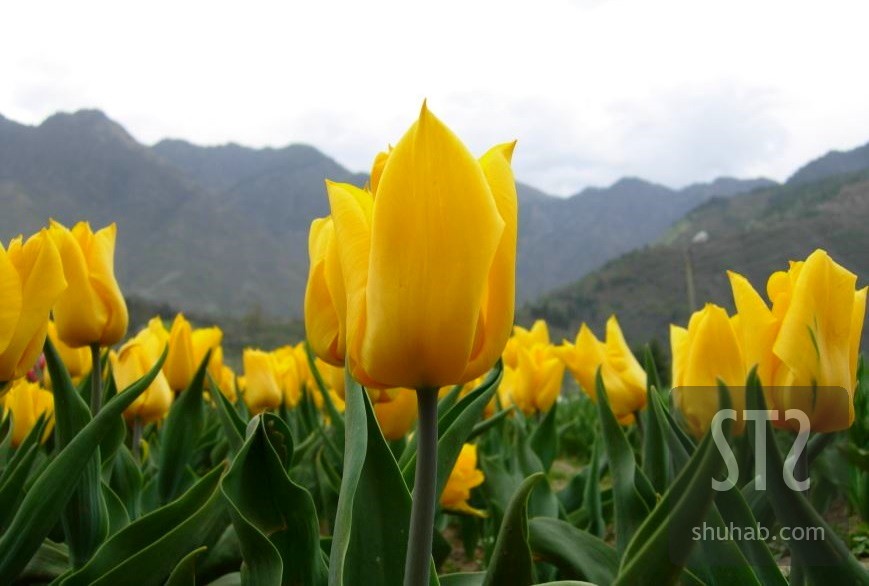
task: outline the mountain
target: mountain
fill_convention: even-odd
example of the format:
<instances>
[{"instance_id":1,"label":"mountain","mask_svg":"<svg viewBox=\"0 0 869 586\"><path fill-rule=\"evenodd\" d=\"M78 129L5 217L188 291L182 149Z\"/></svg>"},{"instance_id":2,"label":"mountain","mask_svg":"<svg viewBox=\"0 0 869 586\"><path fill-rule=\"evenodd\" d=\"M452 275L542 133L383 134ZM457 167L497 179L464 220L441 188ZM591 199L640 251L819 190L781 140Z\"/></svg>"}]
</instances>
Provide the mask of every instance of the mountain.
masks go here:
<instances>
[{"instance_id":1,"label":"mountain","mask_svg":"<svg viewBox=\"0 0 869 586\"><path fill-rule=\"evenodd\" d=\"M788 179L788 183L794 184L807 183L838 175L856 172L869 168L869 144L847 151L832 151L819 158L812 161L800 168Z\"/></svg>"},{"instance_id":2,"label":"mountain","mask_svg":"<svg viewBox=\"0 0 869 586\"><path fill-rule=\"evenodd\" d=\"M536 318L547 319L557 336L573 337L583 321L600 333L609 314L617 314L626 336L634 345L653 340L668 344L670 323L685 324L690 314L686 290L686 265L689 249L694 271L697 303L714 302L733 310L726 270L734 270L748 277L761 294L765 294L766 279L773 271L787 268L789 260L803 259L816 248L824 248L841 264L857 274L860 286L865 285L869 274L869 163L862 171L829 177L813 182L794 182L766 188L735 198L714 198L691 211L671 228L657 243L637 249L607 263L600 269L574 283L551 292L523 307L518 316L520 322L529 323ZM709 236L705 242L691 242L701 230Z\"/></svg>"},{"instance_id":3,"label":"mountain","mask_svg":"<svg viewBox=\"0 0 869 586\"><path fill-rule=\"evenodd\" d=\"M119 229L117 270L125 291L147 303L165 304L196 313L239 317L248 313L285 318L300 315L307 270L307 231L312 219L329 213L323 179L364 184L368 176L350 171L312 146L295 144L280 148L254 149L235 144L203 147L180 140L164 140L151 147L140 144L121 126L96 109L53 115L36 127L0 119L0 239L37 230L50 216L69 224L85 218L98 227L117 220ZM518 183L520 226L518 261L518 297L521 302L578 279L610 259L656 239L689 210L712 197L729 197L768 185L767 180L722 179L678 191L630 177L605 188L589 188L569 198L556 198L525 184Z\"/></svg>"}]
</instances>

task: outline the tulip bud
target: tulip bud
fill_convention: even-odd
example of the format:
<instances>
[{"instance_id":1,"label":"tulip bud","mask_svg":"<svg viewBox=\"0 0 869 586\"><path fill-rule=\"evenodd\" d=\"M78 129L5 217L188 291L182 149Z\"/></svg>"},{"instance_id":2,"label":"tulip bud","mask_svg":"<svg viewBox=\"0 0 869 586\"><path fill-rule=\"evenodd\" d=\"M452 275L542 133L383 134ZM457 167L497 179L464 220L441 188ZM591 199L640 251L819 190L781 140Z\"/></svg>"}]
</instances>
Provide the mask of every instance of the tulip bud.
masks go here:
<instances>
[{"instance_id":1,"label":"tulip bud","mask_svg":"<svg viewBox=\"0 0 869 586\"><path fill-rule=\"evenodd\" d=\"M36 362L42 351L47 331L50 311L55 302L67 286L60 254L45 229L44 230L25 241L19 237L11 241L8 251L0 244L0 329L0 396L6 383L26 375Z\"/></svg>"},{"instance_id":2,"label":"tulip bud","mask_svg":"<svg viewBox=\"0 0 869 586\"><path fill-rule=\"evenodd\" d=\"M126 304L114 275L114 258L117 227L113 224L96 232L92 231L88 222L78 222L71 231L56 221L51 221L50 233L62 257L64 275L69 286L58 299L54 307L54 316L57 326L59 338L72 347L80 347L98 343L103 346L109 346L120 341L126 333L128 324L128 314Z\"/></svg>"}]
</instances>

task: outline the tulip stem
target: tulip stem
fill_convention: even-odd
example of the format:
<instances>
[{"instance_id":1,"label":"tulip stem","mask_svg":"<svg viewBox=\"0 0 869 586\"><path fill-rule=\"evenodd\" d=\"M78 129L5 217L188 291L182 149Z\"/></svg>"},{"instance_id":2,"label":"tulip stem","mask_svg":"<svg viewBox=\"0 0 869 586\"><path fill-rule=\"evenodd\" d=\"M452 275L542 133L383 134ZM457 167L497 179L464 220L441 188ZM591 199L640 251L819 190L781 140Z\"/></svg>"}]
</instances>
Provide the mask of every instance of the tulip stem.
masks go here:
<instances>
[{"instance_id":1,"label":"tulip stem","mask_svg":"<svg viewBox=\"0 0 869 586\"><path fill-rule=\"evenodd\" d=\"M100 351L100 347L99 343L95 343L90 346L92 358L91 389L90 404L92 416L96 416L100 411L102 404L102 372Z\"/></svg>"},{"instance_id":2,"label":"tulip stem","mask_svg":"<svg viewBox=\"0 0 869 586\"><path fill-rule=\"evenodd\" d=\"M418 415L417 438L417 455L408 546L405 568L404 586L426 586L429 581L436 500L437 442L438 438L437 419L437 389L426 388L417 390Z\"/></svg>"}]
</instances>

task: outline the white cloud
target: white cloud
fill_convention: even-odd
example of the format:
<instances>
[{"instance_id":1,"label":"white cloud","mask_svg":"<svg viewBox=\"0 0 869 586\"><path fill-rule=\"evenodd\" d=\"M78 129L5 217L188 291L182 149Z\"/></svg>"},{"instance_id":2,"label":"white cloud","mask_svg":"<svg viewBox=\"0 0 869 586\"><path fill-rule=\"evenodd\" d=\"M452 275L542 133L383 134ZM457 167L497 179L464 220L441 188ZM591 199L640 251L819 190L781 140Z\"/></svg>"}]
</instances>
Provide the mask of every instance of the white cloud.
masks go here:
<instances>
[{"instance_id":1,"label":"white cloud","mask_svg":"<svg viewBox=\"0 0 869 586\"><path fill-rule=\"evenodd\" d=\"M417 113L422 98L479 153L495 142L519 138L515 162L519 178L553 192L572 193L589 184L604 185L623 175L638 175L676 186L718 174L786 176L806 160L832 148L848 148L869 140L869 78L864 77L864 25L869 19L869 5L860 1L834 0L823 3L742 0L714 2L628 0L520 2L514 0L424 3L377 0L366 2L155 2L143 4L109 2L13 3L4 9L4 33L0 38L0 114L33 124L57 110L99 106L145 143L170 135L202 143L238 142L259 146L309 141L353 169L364 170L375 151L398 139Z\"/></svg>"}]
</instances>

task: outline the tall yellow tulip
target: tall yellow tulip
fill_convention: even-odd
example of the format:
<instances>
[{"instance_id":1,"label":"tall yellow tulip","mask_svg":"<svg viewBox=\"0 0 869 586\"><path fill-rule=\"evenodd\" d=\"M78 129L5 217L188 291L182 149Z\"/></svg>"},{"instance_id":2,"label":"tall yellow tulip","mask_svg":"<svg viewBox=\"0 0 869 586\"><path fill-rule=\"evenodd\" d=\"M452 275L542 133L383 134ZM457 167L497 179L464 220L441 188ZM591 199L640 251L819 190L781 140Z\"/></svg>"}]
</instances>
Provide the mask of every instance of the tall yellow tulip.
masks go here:
<instances>
[{"instance_id":1,"label":"tall yellow tulip","mask_svg":"<svg viewBox=\"0 0 869 586\"><path fill-rule=\"evenodd\" d=\"M351 185L326 182L346 295L345 316L337 303L338 323L346 323L346 351L353 376L368 387L432 388L470 381L489 369L502 352L513 323L517 212L516 189L510 166L513 144L497 145L477 162L454 134L424 106L417 121L389 154L373 194Z\"/></svg>"},{"instance_id":2,"label":"tall yellow tulip","mask_svg":"<svg viewBox=\"0 0 869 586\"><path fill-rule=\"evenodd\" d=\"M96 344L107 346L120 342L126 333L128 325L128 310L114 274L114 257L117 228L115 223L94 233L87 222L79 222L70 230L53 220L49 230L62 258L64 273L69 286L58 299L54 307L54 315L60 339L73 348Z\"/></svg>"},{"instance_id":3,"label":"tall yellow tulip","mask_svg":"<svg viewBox=\"0 0 869 586\"><path fill-rule=\"evenodd\" d=\"M45 414L48 420L41 439L44 443L50 434L54 425L54 409L53 394L36 384L23 379L18 379L11 387L5 397L1 400L6 410L12 414L12 445L16 447L20 445L33 428L41 415Z\"/></svg>"},{"instance_id":4,"label":"tall yellow tulip","mask_svg":"<svg viewBox=\"0 0 869 586\"><path fill-rule=\"evenodd\" d=\"M804 262L792 263L788 272L774 273L769 279L768 290L772 303L772 312L781 322L772 350L780 363L775 370L772 390L774 407L781 410L799 409L808 415L813 432L831 432L849 428L854 420L854 398L859 347L865 315L867 288L856 290L857 276L838 264L824 250L815 250ZM816 393L809 389L827 387ZM795 420L784 425L799 426ZM843 390L835 393L832 386Z\"/></svg>"},{"instance_id":5,"label":"tall yellow tulip","mask_svg":"<svg viewBox=\"0 0 869 586\"><path fill-rule=\"evenodd\" d=\"M634 356L626 342L616 317L613 315L607 320L605 342L599 341L588 326L583 322L573 345L565 341L556 351L585 392L592 400L596 400L596 373L600 370L609 401L614 414L623 425L634 422L634 414L645 407L647 379L645 371Z\"/></svg>"},{"instance_id":6,"label":"tall yellow tulip","mask_svg":"<svg viewBox=\"0 0 869 586\"><path fill-rule=\"evenodd\" d=\"M517 325L513 327L513 334L507 342L502 357L505 365L514 368L518 367L518 351L520 347L529 348L537 344L549 346L551 342L547 323L543 320L536 320L530 329Z\"/></svg>"},{"instance_id":7,"label":"tall yellow tulip","mask_svg":"<svg viewBox=\"0 0 869 586\"><path fill-rule=\"evenodd\" d=\"M25 241L20 237L11 240L8 251L0 243L0 396L8 382L23 376L32 368L42 350L46 336L51 308L67 286L59 252L45 229L44 230Z\"/></svg>"},{"instance_id":8,"label":"tall yellow tulip","mask_svg":"<svg viewBox=\"0 0 869 586\"><path fill-rule=\"evenodd\" d=\"M728 386L733 409L740 413L745 407L745 386L747 371L742 351L733 321L724 309L713 304L707 304L703 309L696 312L691 316L687 329L672 325L670 332L671 336L673 396L675 402L693 435L699 437L706 433L719 406L718 382L723 382ZM740 433L743 423L741 419L737 424L735 431Z\"/></svg>"}]
</instances>

